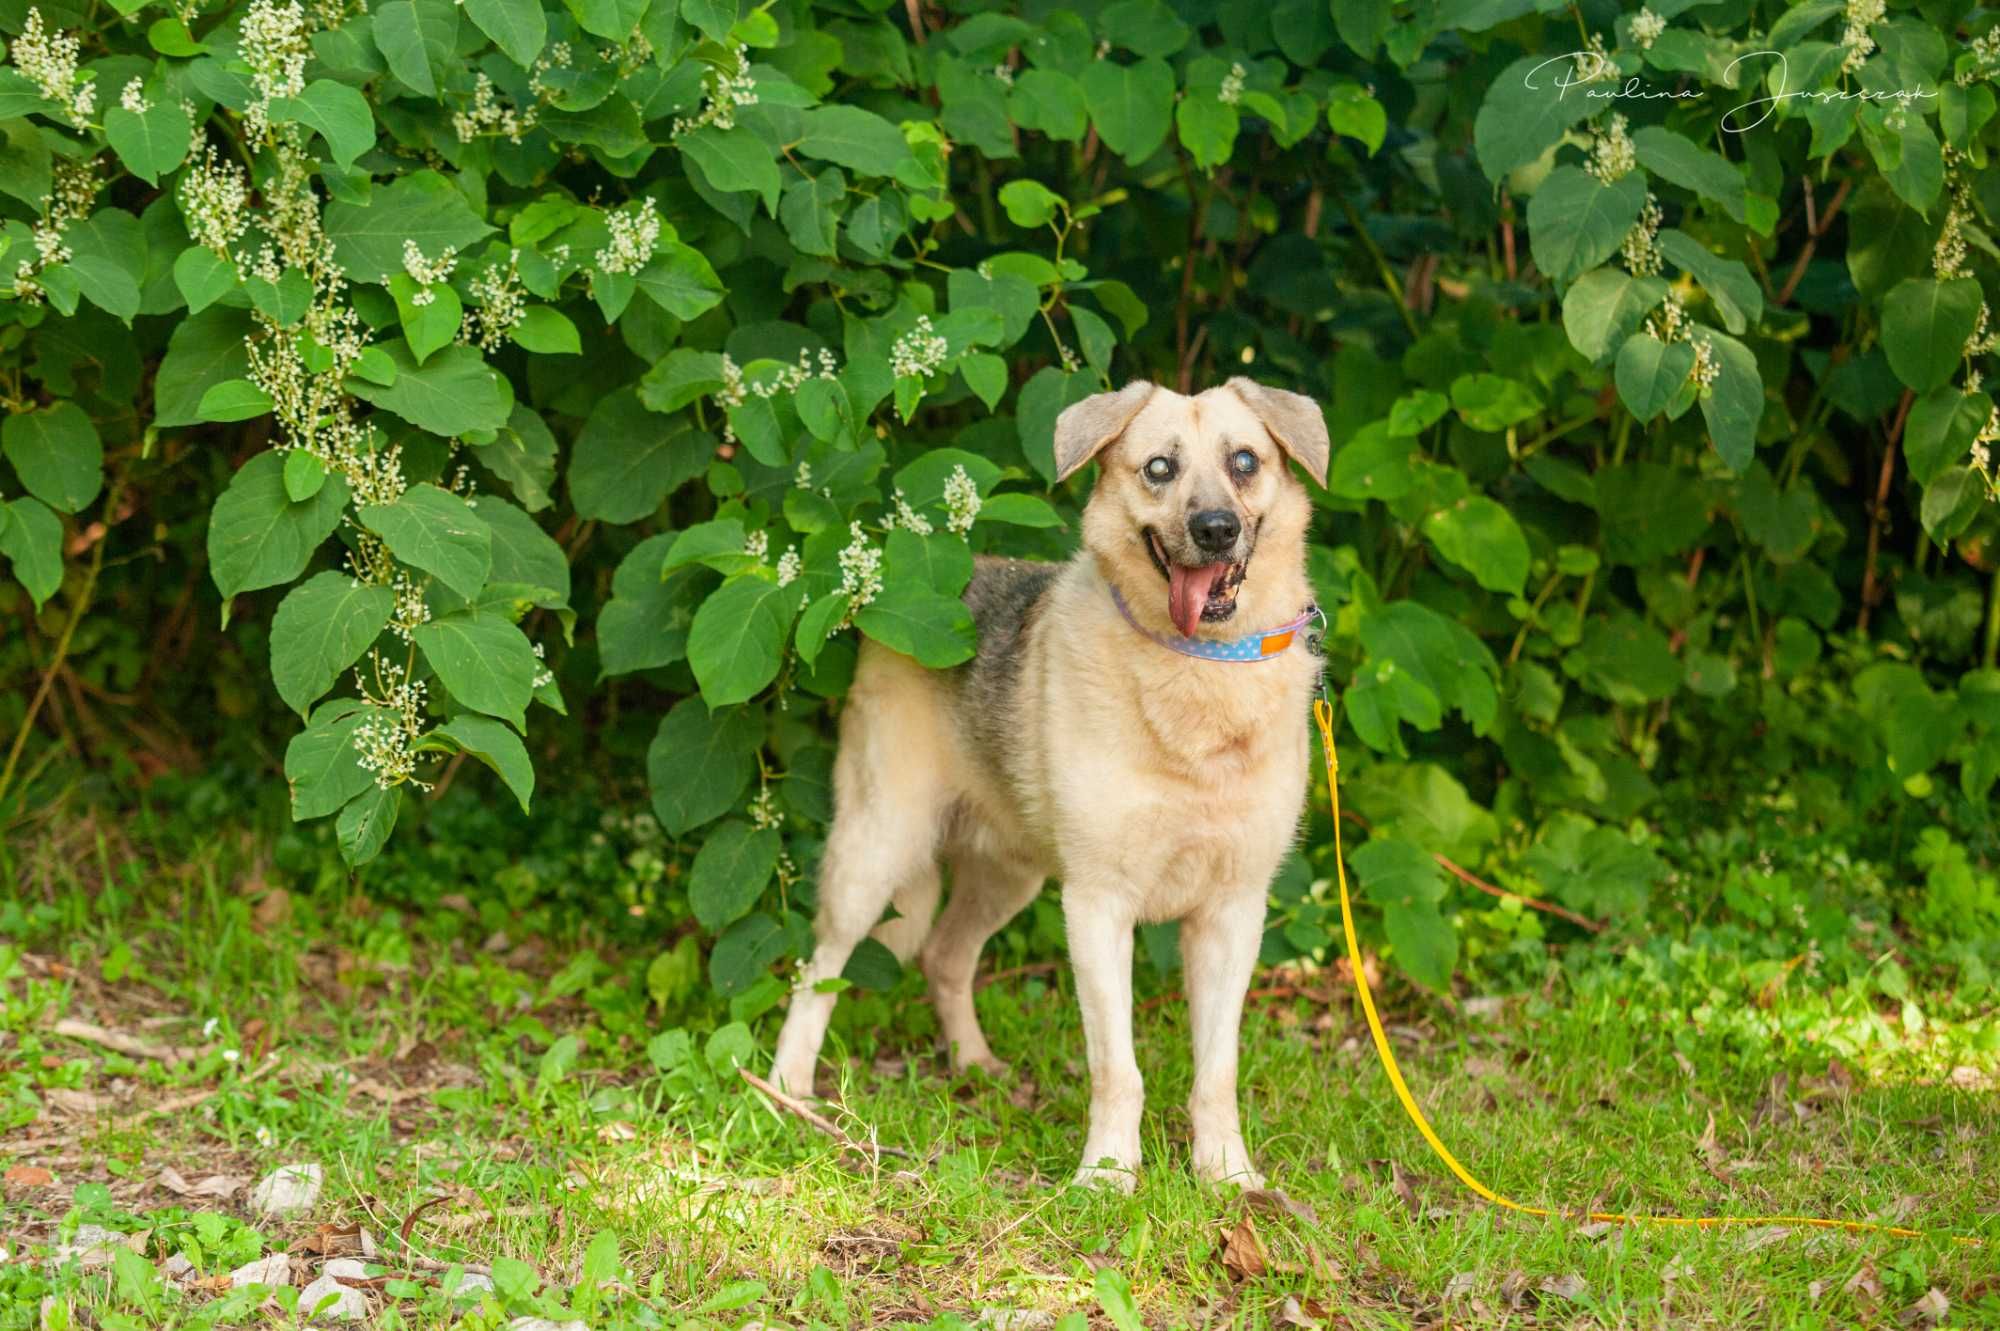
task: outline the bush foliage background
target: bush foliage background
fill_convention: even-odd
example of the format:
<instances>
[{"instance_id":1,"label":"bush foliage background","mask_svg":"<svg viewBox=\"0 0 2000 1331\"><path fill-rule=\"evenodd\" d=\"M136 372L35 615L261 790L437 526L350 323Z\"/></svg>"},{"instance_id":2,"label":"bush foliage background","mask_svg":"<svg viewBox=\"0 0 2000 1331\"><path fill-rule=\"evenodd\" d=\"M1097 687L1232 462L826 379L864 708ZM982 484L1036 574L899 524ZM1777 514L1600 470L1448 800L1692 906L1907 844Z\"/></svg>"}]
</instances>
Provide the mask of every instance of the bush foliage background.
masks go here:
<instances>
[{"instance_id":1,"label":"bush foliage background","mask_svg":"<svg viewBox=\"0 0 2000 1331\"><path fill-rule=\"evenodd\" d=\"M668 958L743 1003L776 1001L775 963L803 950L838 707L860 633L943 667L975 650L960 592L976 550L1062 558L1089 482L1051 486L1050 428L1065 404L1138 376L1186 389L1242 372L1317 395L1337 444L1312 553L1365 843L1352 856L1378 938L1409 975L1437 987L1477 952L1536 946L1545 923L1462 890L1444 860L1615 925L1637 926L1667 877L1648 818L1666 792L1891 834L1919 877L1895 907L1908 928L1973 941L2000 931L1987 800L2000 766L1991 353L1995 13L1959 2L1553 4L1519 0L973 5L632 0L80 5L0 0L0 276L1 536L8 751L0 799L18 810L63 788L80 757L118 788L202 764L285 775L295 818L324 820L350 864L389 854L468 758L530 819L538 786L645 778L660 828L644 891L682 934ZM1323 816L1277 885L1267 960L1325 948L1328 832ZM1808 913L1809 901L1765 884L1734 905ZM857 983L894 978L880 949L857 956Z\"/></svg>"}]
</instances>

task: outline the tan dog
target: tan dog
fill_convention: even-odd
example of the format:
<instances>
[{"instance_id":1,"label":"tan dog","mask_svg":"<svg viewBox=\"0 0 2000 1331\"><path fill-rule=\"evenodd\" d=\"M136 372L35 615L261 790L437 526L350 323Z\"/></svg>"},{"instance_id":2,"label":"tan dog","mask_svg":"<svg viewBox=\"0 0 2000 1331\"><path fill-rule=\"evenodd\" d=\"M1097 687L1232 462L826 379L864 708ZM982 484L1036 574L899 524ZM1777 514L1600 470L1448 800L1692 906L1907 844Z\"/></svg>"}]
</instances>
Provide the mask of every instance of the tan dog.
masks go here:
<instances>
[{"instance_id":1,"label":"tan dog","mask_svg":"<svg viewBox=\"0 0 2000 1331\"><path fill-rule=\"evenodd\" d=\"M773 1065L775 1081L805 1094L836 998L813 987L840 974L856 944L870 932L903 959L919 956L954 1064L1003 1071L977 1023L971 981L984 942L1058 875L1088 1050L1092 1098L1078 1181L1131 1188L1140 1158L1141 1079L1131 1037L1134 924L1178 919L1193 1042L1193 1165L1203 1178L1260 1185L1240 1131L1236 1090L1239 1013L1260 944L1269 882L1296 834L1309 768L1308 712L1319 664L1301 641L1246 664L1195 658L1169 646L1172 639L1231 640L1297 619L1312 597L1304 565L1310 501L1287 456L1324 484L1330 439L1314 401L1238 378L1192 398L1143 382L1072 405L1055 425L1055 463L1064 478L1097 457L1102 471L1084 512L1082 550L1065 565L983 558L965 596L981 631L977 658L942 673L865 642L841 722L833 822L819 878L816 949L795 987ZM951 866L951 899L939 916L940 859Z\"/></svg>"}]
</instances>

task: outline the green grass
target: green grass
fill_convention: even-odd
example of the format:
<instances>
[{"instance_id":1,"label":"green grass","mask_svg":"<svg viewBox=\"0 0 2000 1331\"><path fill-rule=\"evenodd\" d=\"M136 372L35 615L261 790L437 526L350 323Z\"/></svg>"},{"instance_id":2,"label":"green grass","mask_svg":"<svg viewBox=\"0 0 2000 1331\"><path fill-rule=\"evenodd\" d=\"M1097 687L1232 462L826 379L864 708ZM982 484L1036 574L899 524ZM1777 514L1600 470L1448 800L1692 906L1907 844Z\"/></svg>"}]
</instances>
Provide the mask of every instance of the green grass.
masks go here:
<instances>
[{"instance_id":1,"label":"green grass","mask_svg":"<svg viewBox=\"0 0 2000 1331\"><path fill-rule=\"evenodd\" d=\"M216 1295L165 1280L156 1263L178 1249L205 1275L267 1249L292 1251L296 1287L359 1225L378 1247L370 1326L498 1328L530 1312L608 1327L978 1323L994 1309L1029 1310L1006 1325L1279 1326L1292 1314L1331 1326L1890 1326L1935 1288L1956 1326L2000 1325L2000 1262L1943 1234L1999 1235L1994 1089L2000 1043L1990 1011L1915 976L1896 980L1918 1017L1868 984L1682 951L1666 975L1657 949L1584 949L1502 1000L1445 1001L1391 982L1385 995L1401 1061L1427 1113L1472 1170L1503 1193L1540 1206L1700 1215L1792 1212L1913 1224L1938 1235L1918 1242L1824 1233L1613 1228L1498 1213L1452 1182L1396 1107L1343 980L1294 968L1263 975L1243 1041L1246 1136L1282 1201L1258 1207L1195 1183L1187 1170L1187 1030L1172 984L1141 967L1140 1057L1148 1088L1145 1170L1133 1197L1069 1190L1088 1089L1068 976L1053 967L1006 975L980 993L981 1014L1015 1081L949 1077L933 1052L919 981L844 1000L823 1082L846 1137L912 1153L871 1158L779 1112L733 1074L734 1057L759 1067L782 1011L738 1003L741 1026L676 991L671 964L607 940L588 911L537 911L457 899L400 913L333 880L309 892L252 837L217 841L163 868L87 827L12 865L25 889L0 950L0 1148L12 1168L0 1230L0 1331L36 1326L40 1300L54 1298L51 1326L154 1327L265 1324L292 1293ZM247 1178L309 1160L327 1176L319 1203L291 1221L252 1216L246 1196L179 1199L159 1187L160 1171ZM140 1251L94 1267L47 1257L85 1222L139 1235ZM53 1033L64 1018L196 1054L173 1064ZM500 1286L456 1304L442 1292L460 1263ZM1246 1210L1264 1270L1246 1273Z\"/></svg>"}]
</instances>

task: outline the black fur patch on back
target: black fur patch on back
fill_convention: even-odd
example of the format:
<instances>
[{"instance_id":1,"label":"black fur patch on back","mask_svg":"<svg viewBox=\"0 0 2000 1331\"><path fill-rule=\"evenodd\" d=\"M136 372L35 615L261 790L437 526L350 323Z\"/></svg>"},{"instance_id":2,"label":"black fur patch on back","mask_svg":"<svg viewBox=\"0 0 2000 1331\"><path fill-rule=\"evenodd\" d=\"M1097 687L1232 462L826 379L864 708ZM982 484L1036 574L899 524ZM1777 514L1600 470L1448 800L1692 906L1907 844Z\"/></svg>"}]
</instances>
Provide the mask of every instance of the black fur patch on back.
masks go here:
<instances>
[{"instance_id":1,"label":"black fur patch on back","mask_svg":"<svg viewBox=\"0 0 2000 1331\"><path fill-rule=\"evenodd\" d=\"M966 710L961 721L988 747L1005 743L1013 724L1027 633L1043 599L1064 565L1049 562L981 557L975 561L975 575L963 596L979 631L979 649L974 659L955 670L962 705Z\"/></svg>"}]
</instances>

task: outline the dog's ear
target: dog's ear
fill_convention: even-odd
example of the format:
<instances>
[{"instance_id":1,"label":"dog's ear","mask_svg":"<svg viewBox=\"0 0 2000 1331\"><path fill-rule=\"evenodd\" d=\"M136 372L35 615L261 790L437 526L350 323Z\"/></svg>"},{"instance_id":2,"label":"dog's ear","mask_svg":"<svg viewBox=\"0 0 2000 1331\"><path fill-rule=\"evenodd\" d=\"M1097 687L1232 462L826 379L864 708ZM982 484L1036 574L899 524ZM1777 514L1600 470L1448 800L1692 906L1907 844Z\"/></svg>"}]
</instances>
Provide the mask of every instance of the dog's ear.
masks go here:
<instances>
[{"instance_id":1,"label":"dog's ear","mask_svg":"<svg viewBox=\"0 0 2000 1331\"><path fill-rule=\"evenodd\" d=\"M1054 458L1058 482L1066 479L1121 435L1155 390L1153 383L1140 379L1115 392L1095 395L1069 406L1058 416L1054 428Z\"/></svg>"},{"instance_id":2,"label":"dog's ear","mask_svg":"<svg viewBox=\"0 0 2000 1331\"><path fill-rule=\"evenodd\" d=\"M1284 390L1265 387L1246 377L1237 376L1227 383L1254 413L1280 447L1303 467L1323 487L1326 483L1330 454L1330 439L1321 408L1313 398Z\"/></svg>"}]
</instances>

